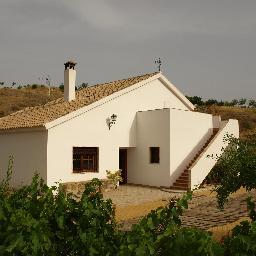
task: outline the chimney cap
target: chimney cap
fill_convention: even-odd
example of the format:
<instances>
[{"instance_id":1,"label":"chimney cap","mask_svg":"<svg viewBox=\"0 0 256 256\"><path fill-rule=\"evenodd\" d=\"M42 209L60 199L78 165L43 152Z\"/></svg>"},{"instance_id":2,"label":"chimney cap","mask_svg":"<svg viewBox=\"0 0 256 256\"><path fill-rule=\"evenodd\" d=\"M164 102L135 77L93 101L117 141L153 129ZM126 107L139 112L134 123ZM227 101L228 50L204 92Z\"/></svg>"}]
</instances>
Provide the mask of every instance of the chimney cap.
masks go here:
<instances>
[{"instance_id":1,"label":"chimney cap","mask_svg":"<svg viewBox=\"0 0 256 256\"><path fill-rule=\"evenodd\" d=\"M65 70L70 69L74 69L74 68L77 63L71 60L67 61L65 64L64 62Z\"/></svg>"}]
</instances>

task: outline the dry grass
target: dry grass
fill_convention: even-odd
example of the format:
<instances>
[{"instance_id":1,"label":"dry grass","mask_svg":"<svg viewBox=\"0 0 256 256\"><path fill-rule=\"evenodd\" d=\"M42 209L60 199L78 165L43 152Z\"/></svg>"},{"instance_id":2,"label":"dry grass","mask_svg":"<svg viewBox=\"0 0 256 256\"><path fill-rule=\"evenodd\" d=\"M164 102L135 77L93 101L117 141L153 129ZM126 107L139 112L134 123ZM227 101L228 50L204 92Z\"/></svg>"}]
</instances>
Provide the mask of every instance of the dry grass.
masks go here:
<instances>
[{"instance_id":1,"label":"dry grass","mask_svg":"<svg viewBox=\"0 0 256 256\"><path fill-rule=\"evenodd\" d=\"M222 119L223 120L232 119L236 119L239 121L240 135L242 137L244 137L250 133L254 131L256 131L256 108L243 108L237 107L217 106L214 105L210 106L202 106L198 108L198 111L201 112L217 115L221 115Z\"/></svg>"},{"instance_id":2,"label":"dry grass","mask_svg":"<svg viewBox=\"0 0 256 256\"><path fill-rule=\"evenodd\" d=\"M8 88L1 88L0 91L0 117L2 117L12 113L18 111L27 107L32 107L34 106L46 104L48 102L58 98L62 97L63 93L57 88L51 88L51 94L49 97L48 92L48 88L39 88L35 89L29 88L16 89Z\"/></svg>"},{"instance_id":3,"label":"dry grass","mask_svg":"<svg viewBox=\"0 0 256 256\"><path fill-rule=\"evenodd\" d=\"M240 222L245 221L247 221L246 220L250 222L251 221L249 217L241 217L240 219L234 222L230 223L228 223L224 225L213 227L207 230L210 231L212 234L213 238L217 241L221 242L225 239L223 238L230 236L232 232L232 229L236 226L240 224Z\"/></svg>"}]
</instances>

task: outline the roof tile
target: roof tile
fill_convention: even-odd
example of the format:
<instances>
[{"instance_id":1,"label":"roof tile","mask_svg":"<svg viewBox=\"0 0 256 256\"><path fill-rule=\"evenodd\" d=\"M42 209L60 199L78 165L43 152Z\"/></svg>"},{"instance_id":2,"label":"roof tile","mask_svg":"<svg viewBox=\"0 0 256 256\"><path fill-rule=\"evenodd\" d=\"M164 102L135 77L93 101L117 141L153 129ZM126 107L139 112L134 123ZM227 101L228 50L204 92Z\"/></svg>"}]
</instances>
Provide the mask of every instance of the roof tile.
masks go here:
<instances>
[{"instance_id":1,"label":"roof tile","mask_svg":"<svg viewBox=\"0 0 256 256\"><path fill-rule=\"evenodd\" d=\"M115 81L96 85L85 88L76 92L76 99L66 103L62 97L53 101L49 102L44 105L32 107L28 107L22 110L13 113L7 116L0 118L0 130L5 130L10 129L21 128L38 127L43 125L54 120L81 108L89 105L95 102L116 92L126 88L151 77L158 73L153 73L144 75L126 79L119 80Z\"/></svg>"}]
</instances>

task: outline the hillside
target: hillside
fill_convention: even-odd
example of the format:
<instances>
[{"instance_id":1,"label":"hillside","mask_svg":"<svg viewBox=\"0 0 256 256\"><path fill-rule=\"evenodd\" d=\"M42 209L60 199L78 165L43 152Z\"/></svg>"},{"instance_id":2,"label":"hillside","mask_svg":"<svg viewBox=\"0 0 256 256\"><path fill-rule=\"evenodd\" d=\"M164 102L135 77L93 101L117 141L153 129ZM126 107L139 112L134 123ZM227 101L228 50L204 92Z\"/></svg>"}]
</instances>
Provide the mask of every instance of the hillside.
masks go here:
<instances>
[{"instance_id":1,"label":"hillside","mask_svg":"<svg viewBox=\"0 0 256 256\"><path fill-rule=\"evenodd\" d=\"M48 88L44 87L41 87L34 89L30 88L15 89L9 88L1 88L0 91L0 117L2 117L9 114L20 110L25 108L26 107L30 107L38 105L42 105L57 98L62 97L63 93L59 88L51 88L51 93L50 97L48 94L49 94Z\"/></svg>"},{"instance_id":2,"label":"hillside","mask_svg":"<svg viewBox=\"0 0 256 256\"><path fill-rule=\"evenodd\" d=\"M0 90L0 117L4 116L22 109L26 107L30 107L44 104L50 101L58 98L63 96L63 92L58 88L51 88L51 96L48 95L48 88L44 87L41 87L33 89L31 87L27 88L24 87L20 89L2 88ZM213 105L211 106L199 106L196 111L218 115L222 115L222 120L231 119L238 119L240 127L240 135L243 137L252 131L256 131L256 108L245 108L237 107L219 106Z\"/></svg>"},{"instance_id":3,"label":"hillside","mask_svg":"<svg viewBox=\"0 0 256 256\"><path fill-rule=\"evenodd\" d=\"M217 115L221 115L223 121L224 120L231 119L235 119L239 120L240 136L244 137L251 132L256 132L256 108L245 108L237 107L219 106L214 105L210 106L199 106L196 111Z\"/></svg>"}]
</instances>

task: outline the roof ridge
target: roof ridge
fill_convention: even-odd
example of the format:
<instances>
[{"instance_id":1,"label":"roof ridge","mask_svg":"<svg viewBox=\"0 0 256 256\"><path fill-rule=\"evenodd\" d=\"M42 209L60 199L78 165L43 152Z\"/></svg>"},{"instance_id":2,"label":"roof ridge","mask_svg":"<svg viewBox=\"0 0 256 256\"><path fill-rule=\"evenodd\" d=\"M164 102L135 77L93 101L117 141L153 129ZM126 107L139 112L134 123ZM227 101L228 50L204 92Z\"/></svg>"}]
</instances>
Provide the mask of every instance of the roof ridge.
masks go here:
<instances>
[{"instance_id":1,"label":"roof ridge","mask_svg":"<svg viewBox=\"0 0 256 256\"><path fill-rule=\"evenodd\" d=\"M85 91L90 88L96 87L108 84L111 84L123 81L130 80L132 79L133 80L137 78L140 78L146 76L152 76L157 74L161 72L156 72L149 73L142 75L140 75L132 77L125 78L117 80L110 81L108 82L100 83L92 85L90 85L87 87L77 91L76 93ZM52 105L53 103L57 104L58 103L63 103L63 97L61 97L54 100L50 101L45 104L41 105L36 105L39 106L45 106ZM79 95L76 95L77 98L75 100L79 98L79 100L85 96L79 97ZM59 100L60 100L60 102L56 102ZM35 105L34 107L36 107ZM28 106L27 108L29 108ZM26 109L25 107L24 109ZM22 111L21 109L20 111Z\"/></svg>"},{"instance_id":2,"label":"roof ridge","mask_svg":"<svg viewBox=\"0 0 256 256\"><path fill-rule=\"evenodd\" d=\"M138 78L146 76L152 76L157 74L161 72L153 72L151 73L147 73L145 74L132 77L125 78L111 81L106 82L102 83L98 83L87 87L82 89L83 90L79 90L81 91L87 89L89 87L91 88L96 86L100 86L106 84L114 83L127 80Z\"/></svg>"},{"instance_id":3,"label":"roof ridge","mask_svg":"<svg viewBox=\"0 0 256 256\"><path fill-rule=\"evenodd\" d=\"M150 73L133 77L122 79L104 83L94 85L83 89L76 92L76 99L69 102L63 100L65 99L61 97L46 103L46 104L39 105L32 107L27 107L23 109L0 118L0 130L4 130L18 128L23 128L36 127L41 126L81 108L87 106L112 94L145 80L159 73L160 72L153 72L155 73Z\"/></svg>"}]
</instances>

